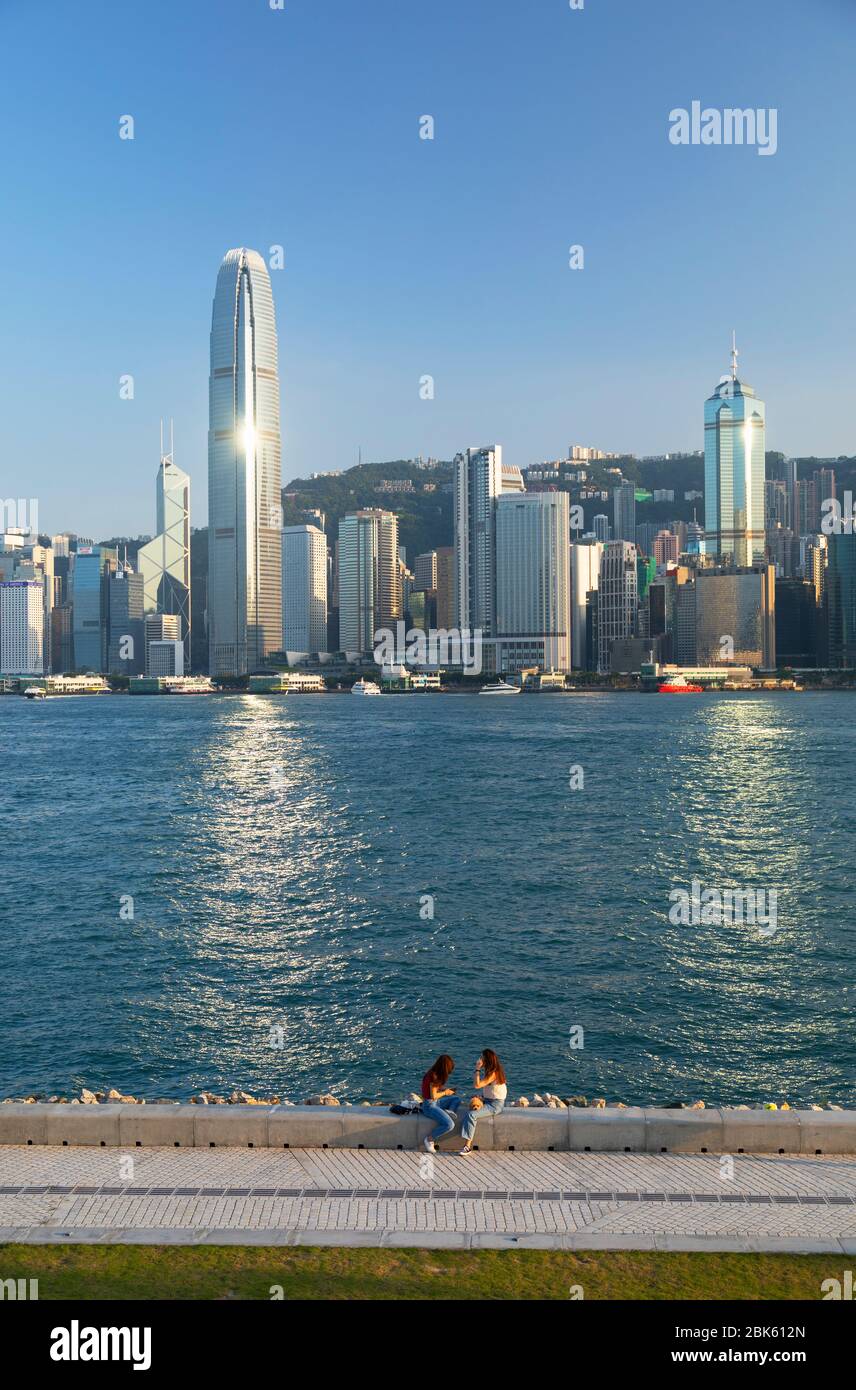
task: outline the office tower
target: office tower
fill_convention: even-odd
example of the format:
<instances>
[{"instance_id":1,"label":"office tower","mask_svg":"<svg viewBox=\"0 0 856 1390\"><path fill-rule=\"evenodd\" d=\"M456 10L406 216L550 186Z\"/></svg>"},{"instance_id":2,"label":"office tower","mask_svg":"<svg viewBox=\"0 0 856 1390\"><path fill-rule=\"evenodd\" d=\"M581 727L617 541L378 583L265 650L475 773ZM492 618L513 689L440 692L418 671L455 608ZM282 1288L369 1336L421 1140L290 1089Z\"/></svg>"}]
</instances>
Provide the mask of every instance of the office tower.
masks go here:
<instances>
[{"instance_id":1,"label":"office tower","mask_svg":"<svg viewBox=\"0 0 856 1390\"><path fill-rule=\"evenodd\" d=\"M398 547L398 517L393 513L378 509L365 509L340 519L339 526L338 571L339 606L339 646L341 650L367 653L374 649L376 632L382 628L395 632L395 624L402 617Z\"/></svg>"},{"instance_id":2,"label":"office tower","mask_svg":"<svg viewBox=\"0 0 856 1390\"><path fill-rule=\"evenodd\" d=\"M43 584L37 580L5 580L0 583L0 675L44 675L44 629L45 617Z\"/></svg>"},{"instance_id":3,"label":"office tower","mask_svg":"<svg viewBox=\"0 0 856 1390\"><path fill-rule=\"evenodd\" d=\"M15 547L7 553L5 563L0 559L0 568L3 578L40 583L42 588L44 608L44 622L43 627L45 643L43 669L48 673L51 669L51 616L58 590L54 569L54 555L51 547L42 546L37 540L25 537L23 545ZM11 556L12 566L10 573L9 560Z\"/></svg>"},{"instance_id":4,"label":"office tower","mask_svg":"<svg viewBox=\"0 0 856 1390\"><path fill-rule=\"evenodd\" d=\"M105 672L107 664L107 598L105 577L114 572L117 566L117 550L102 546L78 545L72 575L74 665L77 670L86 670L96 673Z\"/></svg>"},{"instance_id":5,"label":"office tower","mask_svg":"<svg viewBox=\"0 0 856 1390\"><path fill-rule=\"evenodd\" d=\"M567 492L521 493L499 496L496 507L496 671L516 672L533 664L546 671L569 671L571 667L569 500Z\"/></svg>"},{"instance_id":6,"label":"office tower","mask_svg":"<svg viewBox=\"0 0 856 1390\"><path fill-rule=\"evenodd\" d=\"M318 527L308 524L284 528L282 532L282 612L283 616L282 647L284 652L305 653L319 653L327 650L327 565L328 561L326 537Z\"/></svg>"},{"instance_id":7,"label":"office tower","mask_svg":"<svg viewBox=\"0 0 856 1390\"><path fill-rule=\"evenodd\" d=\"M214 298L211 325L208 458L209 468L209 566L208 599L209 659L211 674L245 674L263 666L268 652L279 650L282 643L280 421L277 339L271 284L265 262L257 252L243 248L228 251L220 267Z\"/></svg>"},{"instance_id":8,"label":"office tower","mask_svg":"<svg viewBox=\"0 0 856 1390\"><path fill-rule=\"evenodd\" d=\"M627 541L635 544L636 538L636 510L635 483L628 481L622 481L619 486L613 489L613 536L615 540Z\"/></svg>"},{"instance_id":9,"label":"office tower","mask_svg":"<svg viewBox=\"0 0 856 1390\"><path fill-rule=\"evenodd\" d=\"M611 536L611 529L608 516L605 514L597 514L593 517L592 528L596 539L603 545L607 544L610 540Z\"/></svg>"},{"instance_id":10,"label":"office tower","mask_svg":"<svg viewBox=\"0 0 856 1390\"><path fill-rule=\"evenodd\" d=\"M495 540L495 512L497 500L504 492L519 493L523 491L523 479L519 469L503 465L501 446L476 449L471 448L456 457L454 467L455 605L457 627L473 632L481 631L483 637L492 637L495 631L496 553Z\"/></svg>"},{"instance_id":11,"label":"office tower","mask_svg":"<svg viewBox=\"0 0 856 1390\"><path fill-rule=\"evenodd\" d=\"M776 569L777 574L784 578L796 576L800 561L800 539L789 529L779 527L766 532L767 549L769 557Z\"/></svg>"},{"instance_id":12,"label":"office tower","mask_svg":"<svg viewBox=\"0 0 856 1390\"><path fill-rule=\"evenodd\" d=\"M678 551L679 555L687 552L688 536L688 524L682 520L676 520L669 523L668 528L676 537L678 544Z\"/></svg>"},{"instance_id":13,"label":"office tower","mask_svg":"<svg viewBox=\"0 0 856 1390\"><path fill-rule=\"evenodd\" d=\"M145 665L144 602L144 576L120 565L115 573L105 575L107 606L107 639L108 649L106 670L111 674L134 676L143 674Z\"/></svg>"},{"instance_id":14,"label":"office tower","mask_svg":"<svg viewBox=\"0 0 856 1390\"><path fill-rule=\"evenodd\" d=\"M437 552L433 550L417 556L414 567L414 587L418 590L436 590L437 586L438 561Z\"/></svg>"},{"instance_id":15,"label":"office tower","mask_svg":"<svg viewBox=\"0 0 856 1390\"><path fill-rule=\"evenodd\" d=\"M435 553L437 558L436 609L436 625L438 629L448 631L455 627L455 583L454 546L438 547Z\"/></svg>"},{"instance_id":16,"label":"office tower","mask_svg":"<svg viewBox=\"0 0 856 1390\"><path fill-rule=\"evenodd\" d=\"M695 665L697 660L696 613L696 597L695 584L692 579L682 578L680 569L676 577L676 585L674 597L672 648L674 661L679 665ZM689 571L683 573L688 575Z\"/></svg>"},{"instance_id":17,"label":"office tower","mask_svg":"<svg viewBox=\"0 0 856 1390\"><path fill-rule=\"evenodd\" d=\"M773 670L776 664L775 623L775 572L773 566L765 564L752 567L704 569L697 571L695 581L696 616L696 659L700 665L739 664Z\"/></svg>"},{"instance_id":18,"label":"office tower","mask_svg":"<svg viewBox=\"0 0 856 1390\"><path fill-rule=\"evenodd\" d=\"M653 545L660 528L655 524L647 522L635 526L635 542L641 554L648 556L653 555Z\"/></svg>"},{"instance_id":19,"label":"office tower","mask_svg":"<svg viewBox=\"0 0 856 1390\"><path fill-rule=\"evenodd\" d=\"M152 677L168 677L181 676L185 675L184 660L184 643L180 640L159 640L155 639L148 646L148 668L145 675Z\"/></svg>"},{"instance_id":20,"label":"office tower","mask_svg":"<svg viewBox=\"0 0 856 1390\"><path fill-rule=\"evenodd\" d=\"M171 643L181 640L182 625L180 614L159 614L145 614L144 621L144 675L149 676L157 674L152 668L152 648L155 643Z\"/></svg>"},{"instance_id":21,"label":"office tower","mask_svg":"<svg viewBox=\"0 0 856 1390\"><path fill-rule=\"evenodd\" d=\"M74 667L74 652L72 619L73 611L71 602L64 602L54 606L51 612L51 650L50 669L54 674L72 674Z\"/></svg>"},{"instance_id":22,"label":"office tower","mask_svg":"<svg viewBox=\"0 0 856 1390\"><path fill-rule=\"evenodd\" d=\"M731 375L722 378L713 394L705 403L705 526L706 550L721 562L743 567L764 562L765 407L752 388L737 377L737 348L733 344Z\"/></svg>"},{"instance_id":23,"label":"office tower","mask_svg":"<svg viewBox=\"0 0 856 1390\"><path fill-rule=\"evenodd\" d=\"M586 616L589 594L598 589L601 559L603 552L603 543L593 540L572 543L570 547L571 581L571 612L572 668L581 670L592 669L589 665L586 650Z\"/></svg>"},{"instance_id":24,"label":"office tower","mask_svg":"<svg viewBox=\"0 0 856 1390\"><path fill-rule=\"evenodd\" d=\"M826 574L826 597L828 636L828 662L831 667L853 669L856 665L856 532L829 535L828 540L828 562Z\"/></svg>"},{"instance_id":25,"label":"office tower","mask_svg":"<svg viewBox=\"0 0 856 1390\"><path fill-rule=\"evenodd\" d=\"M615 540L605 546L602 554L598 590L598 670L602 672L610 671L610 646L613 641L630 637L634 632L637 604L637 552L634 544L624 540Z\"/></svg>"},{"instance_id":26,"label":"office tower","mask_svg":"<svg viewBox=\"0 0 856 1390\"><path fill-rule=\"evenodd\" d=\"M161 426L161 458L156 483L156 519L157 535L139 549L136 566L144 581L144 607L146 613L177 614L181 619L181 634L185 647L185 668L190 669L191 641L190 498L190 480L188 475L175 465L171 426L170 453L165 455L163 445L163 430Z\"/></svg>"},{"instance_id":27,"label":"office tower","mask_svg":"<svg viewBox=\"0 0 856 1390\"><path fill-rule=\"evenodd\" d=\"M776 579L775 611L776 657L778 668L811 668L817 665L818 631L818 607L815 601L813 587L808 581L798 578Z\"/></svg>"},{"instance_id":28,"label":"office tower","mask_svg":"<svg viewBox=\"0 0 856 1390\"><path fill-rule=\"evenodd\" d=\"M679 553L678 538L670 531L665 529L658 531L653 543L653 555L657 566L663 568L670 564L677 563Z\"/></svg>"}]
</instances>

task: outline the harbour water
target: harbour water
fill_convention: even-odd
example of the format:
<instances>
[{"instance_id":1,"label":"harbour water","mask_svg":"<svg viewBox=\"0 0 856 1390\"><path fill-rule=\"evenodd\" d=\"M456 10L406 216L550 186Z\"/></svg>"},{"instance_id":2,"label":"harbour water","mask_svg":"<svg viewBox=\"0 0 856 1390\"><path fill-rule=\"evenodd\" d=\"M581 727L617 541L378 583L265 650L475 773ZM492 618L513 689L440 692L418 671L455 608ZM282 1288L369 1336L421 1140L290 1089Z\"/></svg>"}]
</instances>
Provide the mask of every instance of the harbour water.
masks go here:
<instances>
[{"instance_id":1,"label":"harbour water","mask_svg":"<svg viewBox=\"0 0 856 1390\"><path fill-rule=\"evenodd\" d=\"M396 1098L413 1087L439 1050L455 1055L462 1087L482 1046L495 1047L507 1065L512 1095L546 1089L637 1103L776 1101L856 1103L856 949L853 697L846 694L714 694L682 700L640 694L579 694L487 701L471 695L417 695L357 701L346 696L0 699L3 780L0 873L0 1095L110 1087L152 1099L206 1089L300 1098L328 1088L342 1098ZM777 930L768 935L749 923L679 926L669 920L670 892L697 879L706 887L777 890Z\"/></svg>"}]
</instances>

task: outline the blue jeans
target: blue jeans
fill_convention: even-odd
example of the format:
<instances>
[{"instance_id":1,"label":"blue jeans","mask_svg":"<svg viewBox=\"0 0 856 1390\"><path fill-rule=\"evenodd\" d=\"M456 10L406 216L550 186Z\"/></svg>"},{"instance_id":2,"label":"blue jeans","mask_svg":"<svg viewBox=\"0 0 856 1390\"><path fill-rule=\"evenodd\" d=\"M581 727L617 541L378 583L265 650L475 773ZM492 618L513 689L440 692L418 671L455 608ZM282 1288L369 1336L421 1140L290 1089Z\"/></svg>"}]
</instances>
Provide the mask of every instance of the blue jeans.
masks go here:
<instances>
[{"instance_id":1,"label":"blue jeans","mask_svg":"<svg viewBox=\"0 0 856 1390\"><path fill-rule=\"evenodd\" d=\"M483 1116L500 1114L505 1104L505 1100L485 1099L482 1108L477 1110L468 1109L463 1121L461 1132L465 1141L468 1145L472 1140L479 1118Z\"/></svg>"},{"instance_id":2,"label":"blue jeans","mask_svg":"<svg viewBox=\"0 0 856 1390\"><path fill-rule=\"evenodd\" d=\"M421 1109L423 1115L435 1121L435 1126L429 1137L435 1142L455 1129L455 1115L462 1102L460 1097L455 1095L441 1096L438 1100L423 1100Z\"/></svg>"}]
</instances>

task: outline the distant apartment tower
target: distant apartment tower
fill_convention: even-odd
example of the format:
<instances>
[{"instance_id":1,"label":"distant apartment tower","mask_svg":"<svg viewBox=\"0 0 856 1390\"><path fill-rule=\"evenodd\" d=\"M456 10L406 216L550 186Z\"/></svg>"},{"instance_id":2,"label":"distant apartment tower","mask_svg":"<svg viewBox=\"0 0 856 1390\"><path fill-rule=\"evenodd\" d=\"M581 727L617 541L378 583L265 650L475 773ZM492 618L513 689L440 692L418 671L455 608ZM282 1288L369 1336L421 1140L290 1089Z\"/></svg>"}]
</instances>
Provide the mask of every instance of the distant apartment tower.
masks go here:
<instances>
[{"instance_id":1,"label":"distant apartment tower","mask_svg":"<svg viewBox=\"0 0 856 1390\"><path fill-rule=\"evenodd\" d=\"M327 650L327 565L328 561L326 536L317 526L307 524L284 528L282 532L282 610L283 616L282 647L285 652L318 653Z\"/></svg>"},{"instance_id":2,"label":"distant apartment tower","mask_svg":"<svg viewBox=\"0 0 856 1390\"><path fill-rule=\"evenodd\" d=\"M601 559L597 606L598 656L598 671L608 672L610 668L610 645L614 640L630 638L634 633L637 605L637 552L635 544L621 540L615 540L605 545Z\"/></svg>"},{"instance_id":3,"label":"distant apartment tower","mask_svg":"<svg viewBox=\"0 0 856 1390\"><path fill-rule=\"evenodd\" d=\"M721 379L713 394L705 403L705 527L706 551L720 561L742 568L765 561L765 406L748 384L739 380L737 374L737 349L733 345L731 374Z\"/></svg>"},{"instance_id":4,"label":"distant apartment tower","mask_svg":"<svg viewBox=\"0 0 856 1390\"><path fill-rule=\"evenodd\" d=\"M177 614L147 614L144 619L144 675L149 676L162 673L153 670L152 649L156 643L173 643L181 639L181 617Z\"/></svg>"},{"instance_id":5,"label":"distant apartment tower","mask_svg":"<svg viewBox=\"0 0 856 1390\"><path fill-rule=\"evenodd\" d=\"M632 481L623 481L619 486L613 489L613 536L616 541L624 541L636 544L636 486Z\"/></svg>"},{"instance_id":6,"label":"distant apartment tower","mask_svg":"<svg viewBox=\"0 0 856 1390\"><path fill-rule=\"evenodd\" d=\"M592 528L594 533L598 541L603 545L609 543L611 536L611 529L609 519L606 514L597 514L593 517Z\"/></svg>"},{"instance_id":7,"label":"distant apartment tower","mask_svg":"<svg viewBox=\"0 0 856 1390\"><path fill-rule=\"evenodd\" d=\"M339 525L338 572L339 610L339 645L341 650L367 653L374 649L376 632L382 628L394 631L396 622L402 617L398 545L398 519L396 514L379 509L365 509L341 519Z\"/></svg>"},{"instance_id":8,"label":"distant apartment tower","mask_svg":"<svg viewBox=\"0 0 856 1390\"><path fill-rule=\"evenodd\" d=\"M45 630L44 585L38 580L8 580L0 582L0 675L44 675Z\"/></svg>"},{"instance_id":9,"label":"distant apartment tower","mask_svg":"<svg viewBox=\"0 0 856 1390\"><path fill-rule=\"evenodd\" d=\"M137 567L144 580L144 613L161 613L180 616L181 634L185 649L185 668L190 669L191 641L190 495L190 480L188 475L174 464L172 434L169 454L164 453L161 430L161 458L156 483L156 517L157 535L138 550Z\"/></svg>"},{"instance_id":10,"label":"distant apartment tower","mask_svg":"<svg viewBox=\"0 0 856 1390\"><path fill-rule=\"evenodd\" d=\"M584 540L570 545L571 579L571 609L572 669L587 670L587 607L589 594L598 589L603 545L594 539L588 542Z\"/></svg>"},{"instance_id":11,"label":"distant apartment tower","mask_svg":"<svg viewBox=\"0 0 856 1390\"><path fill-rule=\"evenodd\" d=\"M209 469L208 594L209 667L211 674L246 674L263 666L268 653L280 649L282 638L281 539L282 519L280 415L277 336L271 283L265 261L258 252L241 248L228 251L219 269L212 311L210 354L208 460Z\"/></svg>"},{"instance_id":12,"label":"distant apartment tower","mask_svg":"<svg viewBox=\"0 0 856 1390\"><path fill-rule=\"evenodd\" d=\"M679 552L678 537L668 530L660 530L653 541L653 555L657 566L665 568L669 563L677 563Z\"/></svg>"},{"instance_id":13,"label":"distant apartment tower","mask_svg":"<svg viewBox=\"0 0 856 1390\"><path fill-rule=\"evenodd\" d=\"M515 672L536 664L543 670L568 672L571 668L569 498L566 492L509 494L498 499L496 510L496 671Z\"/></svg>"}]
</instances>

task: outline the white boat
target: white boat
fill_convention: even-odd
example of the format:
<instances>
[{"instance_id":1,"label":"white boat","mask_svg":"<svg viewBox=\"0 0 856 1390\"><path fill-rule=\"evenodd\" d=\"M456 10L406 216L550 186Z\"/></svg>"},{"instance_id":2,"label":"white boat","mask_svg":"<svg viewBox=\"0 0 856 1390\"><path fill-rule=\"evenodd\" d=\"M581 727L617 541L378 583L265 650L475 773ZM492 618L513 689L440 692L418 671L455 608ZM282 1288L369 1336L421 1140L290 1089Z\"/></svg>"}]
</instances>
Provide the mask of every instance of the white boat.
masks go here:
<instances>
[{"instance_id":1,"label":"white boat","mask_svg":"<svg viewBox=\"0 0 856 1390\"><path fill-rule=\"evenodd\" d=\"M361 678L351 687L351 695L369 696L380 695L381 693L380 687L374 682Z\"/></svg>"},{"instance_id":2,"label":"white boat","mask_svg":"<svg viewBox=\"0 0 856 1390\"><path fill-rule=\"evenodd\" d=\"M519 695L521 692L521 688L510 684L503 679L499 679L496 683L489 685L483 686L479 692L480 695Z\"/></svg>"},{"instance_id":3,"label":"white boat","mask_svg":"<svg viewBox=\"0 0 856 1390\"><path fill-rule=\"evenodd\" d=\"M36 700L42 700L46 698L46 692L43 687L31 686L25 689L24 693L27 699Z\"/></svg>"}]
</instances>

